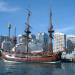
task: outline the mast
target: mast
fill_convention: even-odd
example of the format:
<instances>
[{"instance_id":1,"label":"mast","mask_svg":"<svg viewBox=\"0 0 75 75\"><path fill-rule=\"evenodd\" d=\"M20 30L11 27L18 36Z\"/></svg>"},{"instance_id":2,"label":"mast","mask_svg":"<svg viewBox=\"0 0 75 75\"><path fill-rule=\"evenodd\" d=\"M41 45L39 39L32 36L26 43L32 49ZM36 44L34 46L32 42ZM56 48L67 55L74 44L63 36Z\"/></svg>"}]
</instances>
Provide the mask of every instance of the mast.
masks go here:
<instances>
[{"instance_id":1,"label":"mast","mask_svg":"<svg viewBox=\"0 0 75 75\"><path fill-rule=\"evenodd\" d=\"M16 45L17 41L16 36L16 27L15 25L14 32L14 40L13 38L15 50L16 52Z\"/></svg>"},{"instance_id":2,"label":"mast","mask_svg":"<svg viewBox=\"0 0 75 75\"><path fill-rule=\"evenodd\" d=\"M50 40L49 46L49 50L48 51L52 53L53 53L53 45L52 41L53 37L53 31L54 33L52 22L52 11L50 9L50 23L48 31Z\"/></svg>"},{"instance_id":3,"label":"mast","mask_svg":"<svg viewBox=\"0 0 75 75\"><path fill-rule=\"evenodd\" d=\"M31 13L29 9L28 11L27 20L25 24L26 24L26 30L25 28L26 38L26 42L27 48L27 52L28 54L28 49L29 37L30 32L31 33L30 29L30 25L29 22Z\"/></svg>"},{"instance_id":4,"label":"mast","mask_svg":"<svg viewBox=\"0 0 75 75\"><path fill-rule=\"evenodd\" d=\"M14 33L14 44L16 45L17 40L16 37L16 28L15 26Z\"/></svg>"},{"instance_id":5,"label":"mast","mask_svg":"<svg viewBox=\"0 0 75 75\"><path fill-rule=\"evenodd\" d=\"M11 25L10 23L8 26L8 36L10 40L10 35Z\"/></svg>"},{"instance_id":6,"label":"mast","mask_svg":"<svg viewBox=\"0 0 75 75\"><path fill-rule=\"evenodd\" d=\"M11 24L9 24L8 27L8 41L10 42L10 36ZM9 49L9 53L10 51L10 43L9 46L8 45Z\"/></svg>"}]
</instances>

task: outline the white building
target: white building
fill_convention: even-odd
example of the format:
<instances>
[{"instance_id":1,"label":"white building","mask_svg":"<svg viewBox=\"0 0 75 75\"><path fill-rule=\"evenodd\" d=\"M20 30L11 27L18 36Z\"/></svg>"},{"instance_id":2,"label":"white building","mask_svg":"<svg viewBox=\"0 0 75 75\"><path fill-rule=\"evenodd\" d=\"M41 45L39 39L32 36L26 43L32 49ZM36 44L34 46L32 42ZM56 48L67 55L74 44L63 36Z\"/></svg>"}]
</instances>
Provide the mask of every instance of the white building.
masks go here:
<instances>
[{"instance_id":1,"label":"white building","mask_svg":"<svg viewBox=\"0 0 75 75\"><path fill-rule=\"evenodd\" d=\"M54 47L53 52L63 51L64 49L65 47L66 49L66 35L62 33L57 32L59 33L54 33Z\"/></svg>"}]
</instances>

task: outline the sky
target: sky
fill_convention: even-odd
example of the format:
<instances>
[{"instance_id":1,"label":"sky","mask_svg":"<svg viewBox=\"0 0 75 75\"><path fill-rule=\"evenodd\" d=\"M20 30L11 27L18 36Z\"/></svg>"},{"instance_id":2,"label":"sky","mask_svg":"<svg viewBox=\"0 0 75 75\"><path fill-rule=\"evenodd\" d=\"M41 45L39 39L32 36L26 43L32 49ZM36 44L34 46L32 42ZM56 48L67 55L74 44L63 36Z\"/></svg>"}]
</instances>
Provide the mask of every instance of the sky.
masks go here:
<instances>
[{"instance_id":1,"label":"sky","mask_svg":"<svg viewBox=\"0 0 75 75\"><path fill-rule=\"evenodd\" d=\"M11 32L11 36L14 35L14 30L16 25L16 33L17 35L22 34L23 34L25 29L25 25L27 14L28 13L27 10L28 8L31 12L30 20L31 30L32 34L35 34L39 32L45 32L47 33L48 31L50 16L49 17L50 11L50 7L52 10L52 21L55 33L56 32L61 32L65 34L74 35L75 35L75 0L0 0L0 35L8 35L8 25L10 24L12 25Z\"/></svg>"}]
</instances>

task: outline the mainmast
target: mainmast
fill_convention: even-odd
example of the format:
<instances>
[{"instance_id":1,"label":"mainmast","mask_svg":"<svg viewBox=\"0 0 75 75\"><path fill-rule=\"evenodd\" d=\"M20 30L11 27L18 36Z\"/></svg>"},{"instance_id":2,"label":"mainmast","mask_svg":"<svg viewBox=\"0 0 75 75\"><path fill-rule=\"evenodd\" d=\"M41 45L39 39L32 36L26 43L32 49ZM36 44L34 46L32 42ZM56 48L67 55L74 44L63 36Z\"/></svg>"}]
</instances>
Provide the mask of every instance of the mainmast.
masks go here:
<instances>
[{"instance_id":1,"label":"mainmast","mask_svg":"<svg viewBox=\"0 0 75 75\"><path fill-rule=\"evenodd\" d=\"M52 22L52 11L50 9L50 25L48 31L50 40L49 49L48 51L52 53L53 53L53 45L52 41L53 37L53 31L54 33Z\"/></svg>"},{"instance_id":2,"label":"mainmast","mask_svg":"<svg viewBox=\"0 0 75 75\"><path fill-rule=\"evenodd\" d=\"M31 33L30 29L30 25L29 22L31 13L29 9L28 11L28 14L26 24L25 22L26 26L25 32L26 34L26 38L27 50L27 54L28 52L28 48L29 36L30 32Z\"/></svg>"}]
</instances>

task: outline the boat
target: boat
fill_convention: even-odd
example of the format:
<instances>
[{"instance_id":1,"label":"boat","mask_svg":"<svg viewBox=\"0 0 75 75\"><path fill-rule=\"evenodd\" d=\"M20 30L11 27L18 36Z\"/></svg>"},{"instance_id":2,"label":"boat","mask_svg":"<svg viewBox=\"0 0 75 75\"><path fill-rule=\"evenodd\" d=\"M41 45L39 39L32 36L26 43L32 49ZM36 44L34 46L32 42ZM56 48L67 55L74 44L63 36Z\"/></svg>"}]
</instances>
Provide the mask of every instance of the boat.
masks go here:
<instances>
[{"instance_id":1,"label":"boat","mask_svg":"<svg viewBox=\"0 0 75 75\"><path fill-rule=\"evenodd\" d=\"M50 12L50 26L48 31L50 39L50 42L48 51L36 52L29 52L28 46L29 38L29 34L31 33L30 29L29 20L30 15L30 11L28 11L28 15L27 19L25 33L27 34L24 36L27 40L27 45L26 43L27 48L27 52L26 53L22 53L10 52L4 52L3 50L2 54L2 58L6 60L11 61L24 62L41 62L39 63L47 62L45 63L50 62L55 62L60 60L60 55L57 53L53 53L53 46L52 42L53 36L52 35L54 31L53 29L52 20L52 12ZM16 40L15 39L15 41L16 41Z\"/></svg>"},{"instance_id":2,"label":"boat","mask_svg":"<svg viewBox=\"0 0 75 75\"><path fill-rule=\"evenodd\" d=\"M62 53L61 57L61 61L64 62L75 62L75 50L69 53L65 52Z\"/></svg>"},{"instance_id":3,"label":"boat","mask_svg":"<svg viewBox=\"0 0 75 75\"><path fill-rule=\"evenodd\" d=\"M36 54L38 55L31 54L27 55L26 55L23 57L19 56L21 57L14 55L16 54L4 53L3 52L3 57L2 55L3 59L10 61L23 62L39 62L41 63L45 62L43 63L47 62L45 63L50 62L57 62L59 60L59 56L56 54L45 55L47 54L43 55Z\"/></svg>"}]
</instances>

